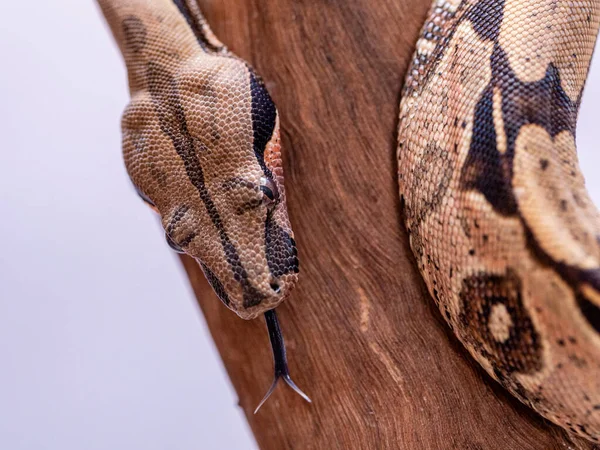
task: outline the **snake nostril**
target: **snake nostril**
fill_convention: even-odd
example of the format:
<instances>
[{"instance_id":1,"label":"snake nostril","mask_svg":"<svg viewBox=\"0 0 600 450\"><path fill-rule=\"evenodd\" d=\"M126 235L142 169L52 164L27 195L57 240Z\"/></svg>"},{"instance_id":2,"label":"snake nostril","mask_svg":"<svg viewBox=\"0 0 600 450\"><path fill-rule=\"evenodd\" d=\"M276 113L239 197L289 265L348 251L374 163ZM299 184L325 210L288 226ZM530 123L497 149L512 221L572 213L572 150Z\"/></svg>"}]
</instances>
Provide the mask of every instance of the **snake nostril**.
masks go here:
<instances>
[{"instance_id":1,"label":"snake nostril","mask_svg":"<svg viewBox=\"0 0 600 450\"><path fill-rule=\"evenodd\" d=\"M276 293L279 293L281 289L280 285L276 282L271 282L270 285L271 289Z\"/></svg>"}]
</instances>

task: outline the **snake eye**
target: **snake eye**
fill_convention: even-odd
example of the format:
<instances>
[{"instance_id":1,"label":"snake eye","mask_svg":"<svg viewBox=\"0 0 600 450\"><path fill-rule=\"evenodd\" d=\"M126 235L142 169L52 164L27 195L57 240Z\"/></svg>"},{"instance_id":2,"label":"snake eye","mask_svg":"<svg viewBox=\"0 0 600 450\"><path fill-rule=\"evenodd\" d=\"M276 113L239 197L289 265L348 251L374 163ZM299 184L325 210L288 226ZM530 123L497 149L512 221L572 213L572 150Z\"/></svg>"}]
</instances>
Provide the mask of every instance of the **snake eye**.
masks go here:
<instances>
[{"instance_id":1,"label":"snake eye","mask_svg":"<svg viewBox=\"0 0 600 450\"><path fill-rule=\"evenodd\" d=\"M273 181L274 180L262 177L261 180L260 190L263 192L263 201L267 206L271 206L273 204L278 200L279 196L278 192L277 187Z\"/></svg>"},{"instance_id":2,"label":"snake eye","mask_svg":"<svg viewBox=\"0 0 600 450\"><path fill-rule=\"evenodd\" d=\"M183 254L185 253L180 246L176 244L170 236L165 231L165 238L167 243L171 249L178 253Z\"/></svg>"},{"instance_id":3,"label":"snake eye","mask_svg":"<svg viewBox=\"0 0 600 450\"><path fill-rule=\"evenodd\" d=\"M274 201L275 199L274 193L273 192L269 187L265 186L261 186L261 190L269 200Z\"/></svg>"}]
</instances>

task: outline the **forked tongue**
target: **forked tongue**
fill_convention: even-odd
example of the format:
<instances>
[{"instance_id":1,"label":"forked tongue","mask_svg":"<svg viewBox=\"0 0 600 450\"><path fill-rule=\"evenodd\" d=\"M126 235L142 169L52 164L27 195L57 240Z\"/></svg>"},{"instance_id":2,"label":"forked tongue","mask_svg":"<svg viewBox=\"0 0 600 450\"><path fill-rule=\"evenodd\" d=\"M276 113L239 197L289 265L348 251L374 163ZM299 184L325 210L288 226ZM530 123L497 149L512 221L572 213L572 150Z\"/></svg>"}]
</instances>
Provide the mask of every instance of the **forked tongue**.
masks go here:
<instances>
[{"instance_id":1,"label":"forked tongue","mask_svg":"<svg viewBox=\"0 0 600 450\"><path fill-rule=\"evenodd\" d=\"M279 324L275 310L272 309L264 313L265 319L267 326L273 355L274 365L274 381L264 397L253 413L256 414L273 392L280 378L307 402L311 403L310 399L293 381L290 376L288 366L284 341Z\"/></svg>"}]
</instances>

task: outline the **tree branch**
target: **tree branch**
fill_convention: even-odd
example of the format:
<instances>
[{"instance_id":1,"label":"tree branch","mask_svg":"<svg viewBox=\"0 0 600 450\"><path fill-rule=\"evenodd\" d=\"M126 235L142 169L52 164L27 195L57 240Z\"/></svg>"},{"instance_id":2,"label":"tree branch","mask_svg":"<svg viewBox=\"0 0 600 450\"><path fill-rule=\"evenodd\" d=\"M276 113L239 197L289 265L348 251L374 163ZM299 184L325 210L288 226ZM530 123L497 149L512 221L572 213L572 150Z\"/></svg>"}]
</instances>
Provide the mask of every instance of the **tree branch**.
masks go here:
<instances>
[{"instance_id":1,"label":"tree branch","mask_svg":"<svg viewBox=\"0 0 600 450\"><path fill-rule=\"evenodd\" d=\"M226 309L211 292L197 264L187 258L183 260L210 329L261 449L396 449L538 449L593 448L548 423L515 400L477 366L445 325L427 292L414 263L401 217L396 176L396 133L400 87L430 0L321 0L205 0L200 3L215 33L237 54L251 62L264 79L281 113L288 204L299 250L301 269L299 287L278 311L287 345L292 378L315 402L309 405L282 383L257 415L252 414L272 380L272 360L264 320L245 322Z\"/></svg>"}]
</instances>

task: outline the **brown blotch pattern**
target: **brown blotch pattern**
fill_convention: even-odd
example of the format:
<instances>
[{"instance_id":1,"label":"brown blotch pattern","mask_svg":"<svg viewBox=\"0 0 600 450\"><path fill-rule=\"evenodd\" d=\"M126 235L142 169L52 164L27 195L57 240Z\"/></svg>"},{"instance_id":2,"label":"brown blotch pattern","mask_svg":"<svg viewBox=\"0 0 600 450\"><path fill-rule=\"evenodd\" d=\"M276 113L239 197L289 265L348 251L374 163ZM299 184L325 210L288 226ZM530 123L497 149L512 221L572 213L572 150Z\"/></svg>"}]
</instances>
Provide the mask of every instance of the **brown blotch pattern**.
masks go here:
<instances>
[{"instance_id":1,"label":"brown blotch pattern","mask_svg":"<svg viewBox=\"0 0 600 450\"><path fill-rule=\"evenodd\" d=\"M510 268L505 275L498 275L482 273L465 278L462 283L462 288L459 295L461 302L460 321L463 325L463 330L468 330L468 335L464 338L473 342L474 347L492 363L494 367L507 374L518 373L530 374L541 370L543 366L542 353L540 338L522 298L522 284L520 279ZM510 324L507 328L507 337L499 340L493 329L493 316L499 307L507 313L510 319Z\"/></svg>"},{"instance_id":2,"label":"brown blotch pattern","mask_svg":"<svg viewBox=\"0 0 600 450\"><path fill-rule=\"evenodd\" d=\"M147 31L145 26L141 19L133 15L125 18L122 22L122 28L124 36L125 45L131 52L136 53L141 51L145 47L147 39Z\"/></svg>"},{"instance_id":3,"label":"brown blotch pattern","mask_svg":"<svg viewBox=\"0 0 600 450\"><path fill-rule=\"evenodd\" d=\"M449 186L452 173L452 168L449 156L442 148L432 143L426 148L422 158L415 169L416 187L414 203L404 209L409 224L408 231L410 235L412 248L415 252L422 256L423 250L420 233L420 225L435 209L439 207L444 196ZM426 174L434 164L439 164L440 172L435 185L429 184L429 179Z\"/></svg>"},{"instance_id":4,"label":"brown blotch pattern","mask_svg":"<svg viewBox=\"0 0 600 450\"><path fill-rule=\"evenodd\" d=\"M600 417L590 406L600 402L600 384L594 381L600 355L600 344L598 340L600 289L593 276L600 266L600 248L595 240L600 233L600 216L587 194L577 163L574 134L581 94L600 22L600 1L569 2L561 0L435 0L424 27L408 74L401 102L398 146L399 182L412 249L427 287L449 325L482 366L522 401L562 427L591 440L600 440ZM451 11L451 19L438 29L430 25L444 10ZM567 339L572 336L578 344L559 346L556 339ZM427 196L439 191L435 203ZM437 159L429 160L433 147ZM582 400L584 391L590 400Z\"/></svg>"}]
</instances>

